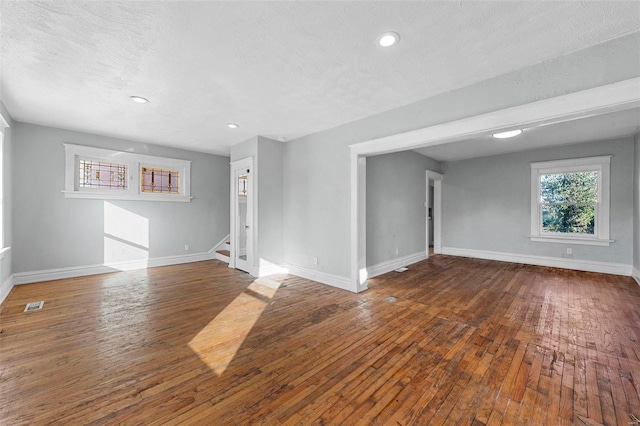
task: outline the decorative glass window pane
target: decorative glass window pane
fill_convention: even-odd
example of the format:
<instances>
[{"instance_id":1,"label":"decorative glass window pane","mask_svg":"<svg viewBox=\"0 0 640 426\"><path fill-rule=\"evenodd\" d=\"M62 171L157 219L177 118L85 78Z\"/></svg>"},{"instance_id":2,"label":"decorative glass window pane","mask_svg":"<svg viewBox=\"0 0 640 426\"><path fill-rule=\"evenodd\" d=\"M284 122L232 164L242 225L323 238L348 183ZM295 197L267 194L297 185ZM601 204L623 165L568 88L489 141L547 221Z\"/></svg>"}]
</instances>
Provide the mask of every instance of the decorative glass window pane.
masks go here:
<instances>
[{"instance_id":1,"label":"decorative glass window pane","mask_svg":"<svg viewBox=\"0 0 640 426\"><path fill-rule=\"evenodd\" d=\"M585 172L540 174L541 216L543 233L560 233L593 235L595 233L596 207L598 196L598 175L596 171Z\"/></svg>"},{"instance_id":2,"label":"decorative glass window pane","mask_svg":"<svg viewBox=\"0 0 640 426\"><path fill-rule=\"evenodd\" d=\"M141 180L141 188L142 192L164 193L173 194L180 194L180 173L176 170L168 170L157 168L142 167Z\"/></svg>"},{"instance_id":3,"label":"decorative glass window pane","mask_svg":"<svg viewBox=\"0 0 640 426\"><path fill-rule=\"evenodd\" d=\"M238 176L238 196L241 197L246 197L247 195L247 174Z\"/></svg>"},{"instance_id":4,"label":"decorative glass window pane","mask_svg":"<svg viewBox=\"0 0 640 426\"><path fill-rule=\"evenodd\" d=\"M120 164L98 161L84 160L79 160L79 172L78 176L79 180L78 184L80 188L98 188L121 189L127 189L127 166Z\"/></svg>"}]
</instances>

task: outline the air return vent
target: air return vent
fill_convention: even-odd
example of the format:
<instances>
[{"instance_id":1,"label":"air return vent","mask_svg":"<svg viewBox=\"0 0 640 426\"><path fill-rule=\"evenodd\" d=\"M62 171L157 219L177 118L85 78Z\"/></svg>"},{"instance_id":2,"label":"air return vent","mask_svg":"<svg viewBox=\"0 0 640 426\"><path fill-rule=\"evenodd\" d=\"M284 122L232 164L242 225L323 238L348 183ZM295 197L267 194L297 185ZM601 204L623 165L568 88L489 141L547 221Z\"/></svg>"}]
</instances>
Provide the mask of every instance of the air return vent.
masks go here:
<instances>
[{"instance_id":1,"label":"air return vent","mask_svg":"<svg viewBox=\"0 0 640 426\"><path fill-rule=\"evenodd\" d=\"M44 301L40 301L36 302L33 302L27 303L25 308L23 312L30 312L34 311L41 310L44 304Z\"/></svg>"}]
</instances>

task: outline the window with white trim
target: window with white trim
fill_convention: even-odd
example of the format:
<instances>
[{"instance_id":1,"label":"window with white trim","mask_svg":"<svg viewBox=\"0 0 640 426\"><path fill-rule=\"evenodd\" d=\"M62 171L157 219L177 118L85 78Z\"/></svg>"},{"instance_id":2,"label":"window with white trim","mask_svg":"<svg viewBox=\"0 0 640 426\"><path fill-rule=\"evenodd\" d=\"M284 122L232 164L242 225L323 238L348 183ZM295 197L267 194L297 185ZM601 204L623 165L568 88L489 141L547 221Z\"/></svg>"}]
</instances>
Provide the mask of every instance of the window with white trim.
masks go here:
<instances>
[{"instance_id":1,"label":"window with white trim","mask_svg":"<svg viewBox=\"0 0 640 426\"><path fill-rule=\"evenodd\" d=\"M190 161L145 155L70 144L63 144L65 148L65 197L74 198L110 199L189 202L191 198L190 193Z\"/></svg>"},{"instance_id":2,"label":"window with white trim","mask_svg":"<svg viewBox=\"0 0 640 426\"><path fill-rule=\"evenodd\" d=\"M609 238L610 181L610 156L605 156L553 161L531 163L531 241L607 246L612 242Z\"/></svg>"}]
</instances>

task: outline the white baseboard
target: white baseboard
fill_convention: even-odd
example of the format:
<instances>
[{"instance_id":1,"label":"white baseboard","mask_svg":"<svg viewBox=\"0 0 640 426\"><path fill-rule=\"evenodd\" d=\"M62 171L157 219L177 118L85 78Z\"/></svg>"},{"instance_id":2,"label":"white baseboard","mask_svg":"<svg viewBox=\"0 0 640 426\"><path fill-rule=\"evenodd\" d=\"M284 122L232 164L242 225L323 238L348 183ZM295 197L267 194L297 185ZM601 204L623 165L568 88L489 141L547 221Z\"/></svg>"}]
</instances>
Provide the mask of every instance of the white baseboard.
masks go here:
<instances>
[{"instance_id":1,"label":"white baseboard","mask_svg":"<svg viewBox=\"0 0 640 426\"><path fill-rule=\"evenodd\" d=\"M139 269L188 263L214 259L216 257L208 252L192 254L162 257L154 258L146 260L140 260L121 262L99 265L91 265L43 270L17 273L13 274L13 283L16 285L38 282L101 274L113 272Z\"/></svg>"},{"instance_id":2,"label":"white baseboard","mask_svg":"<svg viewBox=\"0 0 640 426\"><path fill-rule=\"evenodd\" d=\"M307 268L290 264L286 264L282 266L289 271L289 273L303 278L315 281L345 290L353 292L351 281L349 278Z\"/></svg>"},{"instance_id":3,"label":"white baseboard","mask_svg":"<svg viewBox=\"0 0 640 426\"><path fill-rule=\"evenodd\" d=\"M0 303L1 305L9 294L14 285L14 277L12 274L7 280L0 285Z\"/></svg>"},{"instance_id":4,"label":"white baseboard","mask_svg":"<svg viewBox=\"0 0 640 426\"><path fill-rule=\"evenodd\" d=\"M442 247L442 254L474 258L526 264L553 267L576 270L628 276L632 275L632 266L628 265L608 262L591 261L578 259L571 259L542 256L516 254L470 249L465 249L449 247Z\"/></svg>"},{"instance_id":5,"label":"white baseboard","mask_svg":"<svg viewBox=\"0 0 640 426\"><path fill-rule=\"evenodd\" d=\"M634 278L639 285L640 285L640 270L634 267L632 273L633 278Z\"/></svg>"},{"instance_id":6,"label":"white baseboard","mask_svg":"<svg viewBox=\"0 0 640 426\"><path fill-rule=\"evenodd\" d=\"M426 259L426 254L425 250L420 252L408 255L398 258L383 262L367 267L367 272L368 278L372 278L386 273L394 270Z\"/></svg>"},{"instance_id":7,"label":"white baseboard","mask_svg":"<svg viewBox=\"0 0 640 426\"><path fill-rule=\"evenodd\" d=\"M257 270L257 276L260 277L277 274L285 274L289 272L288 269L280 265L275 264L268 262L264 262L266 263L260 265Z\"/></svg>"}]
</instances>

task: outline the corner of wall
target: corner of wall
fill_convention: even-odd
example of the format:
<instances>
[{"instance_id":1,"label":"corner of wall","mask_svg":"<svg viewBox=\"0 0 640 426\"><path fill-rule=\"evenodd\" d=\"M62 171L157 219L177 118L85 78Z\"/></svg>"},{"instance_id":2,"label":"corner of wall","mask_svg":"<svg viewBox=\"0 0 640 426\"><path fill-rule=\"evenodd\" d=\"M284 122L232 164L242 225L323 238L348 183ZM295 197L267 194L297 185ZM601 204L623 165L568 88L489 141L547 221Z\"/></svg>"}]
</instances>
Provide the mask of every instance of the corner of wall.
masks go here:
<instances>
[{"instance_id":1,"label":"corner of wall","mask_svg":"<svg viewBox=\"0 0 640 426\"><path fill-rule=\"evenodd\" d=\"M10 275L4 282L0 283L0 305L4 302L14 286L14 282L13 275Z\"/></svg>"}]
</instances>

